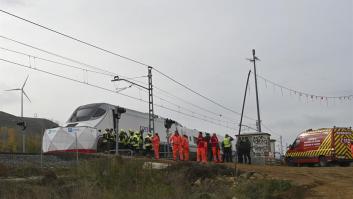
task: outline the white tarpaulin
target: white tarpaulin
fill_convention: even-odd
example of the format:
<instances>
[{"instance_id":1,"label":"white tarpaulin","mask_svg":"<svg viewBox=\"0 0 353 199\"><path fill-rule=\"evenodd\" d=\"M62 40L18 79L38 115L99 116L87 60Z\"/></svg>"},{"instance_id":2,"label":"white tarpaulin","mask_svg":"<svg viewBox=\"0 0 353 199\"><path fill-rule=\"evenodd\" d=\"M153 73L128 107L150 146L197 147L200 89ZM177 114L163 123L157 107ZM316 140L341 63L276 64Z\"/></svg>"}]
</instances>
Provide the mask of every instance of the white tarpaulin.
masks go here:
<instances>
[{"instance_id":1,"label":"white tarpaulin","mask_svg":"<svg viewBox=\"0 0 353 199\"><path fill-rule=\"evenodd\" d=\"M97 129L89 127L57 127L59 128L49 129L44 132L42 145L42 149L44 153L48 152L61 151L70 151L78 149L83 151L87 150L91 151L92 150L96 150L97 146L97 142L98 134Z\"/></svg>"}]
</instances>

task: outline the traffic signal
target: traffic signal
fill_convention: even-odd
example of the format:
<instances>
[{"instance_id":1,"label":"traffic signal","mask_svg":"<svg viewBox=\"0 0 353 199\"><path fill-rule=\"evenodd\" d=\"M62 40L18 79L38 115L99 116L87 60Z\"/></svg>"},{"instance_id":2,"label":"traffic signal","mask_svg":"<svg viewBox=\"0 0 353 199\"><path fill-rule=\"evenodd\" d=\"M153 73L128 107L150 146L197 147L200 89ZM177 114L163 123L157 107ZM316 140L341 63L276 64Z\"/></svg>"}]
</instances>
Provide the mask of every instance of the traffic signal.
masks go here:
<instances>
[{"instance_id":1,"label":"traffic signal","mask_svg":"<svg viewBox=\"0 0 353 199\"><path fill-rule=\"evenodd\" d=\"M164 125L166 129L170 129L173 123L174 123L176 122L170 119L165 119L164 124Z\"/></svg>"},{"instance_id":2,"label":"traffic signal","mask_svg":"<svg viewBox=\"0 0 353 199\"><path fill-rule=\"evenodd\" d=\"M117 119L120 119L120 116L121 114L126 112L126 109L122 107L117 106L115 110L113 110L113 117Z\"/></svg>"},{"instance_id":3,"label":"traffic signal","mask_svg":"<svg viewBox=\"0 0 353 199\"><path fill-rule=\"evenodd\" d=\"M22 121L21 122L17 122L16 124L21 127L22 127L22 130L25 130L27 126L26 127L26 122Z\"/></svg>"}]
</instances>

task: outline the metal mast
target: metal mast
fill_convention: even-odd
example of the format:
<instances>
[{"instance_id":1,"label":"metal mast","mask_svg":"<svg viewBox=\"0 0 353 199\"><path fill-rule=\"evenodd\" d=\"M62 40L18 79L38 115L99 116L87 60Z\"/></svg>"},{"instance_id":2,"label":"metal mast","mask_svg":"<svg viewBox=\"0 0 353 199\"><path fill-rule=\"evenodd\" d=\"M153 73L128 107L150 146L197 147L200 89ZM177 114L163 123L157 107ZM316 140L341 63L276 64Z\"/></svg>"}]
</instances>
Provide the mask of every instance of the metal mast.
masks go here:
<instances>
[{"instance_id":1,"label":"metal mast","mask_svg":"<svg viewBox=\"0 0 353 199\"><path fill-rule=\"evenodd\" d=\"M246 84L244 97L243 102L241 116L240 120L239 129L238 135L240 135L242 126L242 122L244 110L246 99L247 92L248 88L249 79L251 71L252 70L249 70L247 78L247 80Z\"/></svg>"},{"instance_id":2,"label":"metal mast","mask_svg":"<svg viewBox=\"0 0 353 199\"><path fill-rule=\"evenodd\" d=\"M124 81L136 86L137 86L146 90L148 90L149 96L149 130L153 135L154 133L154 114L153 97L153 92L152 75L152 68L150 65L148 68L148 88L144 86L138 84L127 79L120 78L119 76L115 76L113 80L111 80L112 82L115 81Z\"/></svg>"},{"instance_id":3,"label":"metal mast","mask_svg":"<svg viewBox=\"0 0 353 199\"><path fill-rule=\"evenodd\" d=\"M255 49L252 49L253 59L251 61L253 62L254 68L254 74L255 84L256 96L257 110L257 114L258 118L257 125L258 129L257 127L258 132L262 132L261 129L261 121L260 116L259 101L258 94L257 81L256 64L256 60L260 60L255 56Z\"/></svg>"},{"instance_id":4,"label":"metal mast","mask_svg":"<svg viewBox=\"0 0 353 199\"><path fill-rule=\"evenodd\" d=\"M152 68L150 65L148 68L148 82L149 100L149 130L153 135L154 133L154 114L153 97L153 92L152 75Z\"/></svg>"}]
</instances>

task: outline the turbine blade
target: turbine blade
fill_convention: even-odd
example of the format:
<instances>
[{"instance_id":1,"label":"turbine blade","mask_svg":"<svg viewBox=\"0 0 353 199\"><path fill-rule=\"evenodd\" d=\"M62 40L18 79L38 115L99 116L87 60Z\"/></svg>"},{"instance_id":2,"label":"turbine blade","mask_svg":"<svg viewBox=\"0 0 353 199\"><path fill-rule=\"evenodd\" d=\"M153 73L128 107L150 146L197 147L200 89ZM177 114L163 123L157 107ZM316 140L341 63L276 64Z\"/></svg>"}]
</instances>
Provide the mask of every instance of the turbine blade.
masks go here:
<instances>
[{"instance_id":1,"label":"turbine blade","mask_svg":"<svg viewBox=\"0 0 353 199\"><path fill-rule=\"evenodd\" d=\"M22 87L22 90L24 88L28 79L29 75L28 75Z\"/></svg>"},{"instance_id":2,"label":"turbine blade","mask_svg":"<svg viewBox=\"0 0 353 199\"><path fill-rule=\"evenodd\" d=\"M13 89L6 90L4 91L9 91L22 90L20 88L16 88L18 89Z\"/></svg>"},{"instance_id":3,"label":"turbine blade","mask_svg":"<svg viewBox=\"0 0 353 199\"><path fill-rule=\"evenodd\" d=\"M26 96L29 101L30 103L31 101L25 91L23 89L23 94Z\"/></svg>"}]
</instances>

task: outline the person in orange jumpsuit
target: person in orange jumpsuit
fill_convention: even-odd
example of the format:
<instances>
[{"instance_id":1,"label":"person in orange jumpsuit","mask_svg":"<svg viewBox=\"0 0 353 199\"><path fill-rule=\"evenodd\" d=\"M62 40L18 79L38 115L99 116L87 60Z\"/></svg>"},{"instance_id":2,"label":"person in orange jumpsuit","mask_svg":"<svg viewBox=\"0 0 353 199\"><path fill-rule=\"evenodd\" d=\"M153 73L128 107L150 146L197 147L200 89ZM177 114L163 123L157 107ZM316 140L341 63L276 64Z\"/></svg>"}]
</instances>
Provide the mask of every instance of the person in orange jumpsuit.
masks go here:
<instances>
[{"instance_id":1,"label":"person in orange jumpsuit","mask_svg":"<svg viewBox=\"0 0 353 199\"><path fill-rule=\"evenodd\" d=\"M188 161L189 159L189 142L188 137L187 135L183 135L182 138L182 152L184 156L183 159L184 161Z\"/></svg>"},{"instance_id":2,"label":"person in orange jumpsuit","mask_svg":"<svg viewBox=\"0 0 353 199\"><path fill-rule=\"evenodd\" d=\"M353 141L352 139L350 147L352 155L353 157Z\"/></svg>"},{"instance_id":3,"label":"person in orange jumpsuit","mask_svg":"<svg viewBox=\"0 0 353 199\"><path fill-rule=\"evenodd\" d=\"M213 159L215 163L222 162L220 151L219 142L217 135L214 132L211 138L211 143L212 149Z\"/></svg>"},{"instance_id":4,"label":"person in orange jumpsuit","mask_svg":"<svg viewBox=\"0 0 353 199\"><path fill-rule=\"evenodd\" d=\"M155 133L152 138L152 142L154 151L154 156L157 161L159 158L160 141L160 139L158 133Z\"/></svg>"},{"instance_id":5,"label":"person in orange jumpsuit","mask_svg":"<svg viewBox=\"0 0 353 199\"><path fill-rule=\"evenodd\" d=\"M179 131L175 131L175 133L171 136L170 141L171 145L172 143L173 156L173 160L176 161L177 159L177 155L179 152L179 159L182 160L183 160L182 147L181 145L182 139L178 132Z\"/></svg>"},{"instance_id":6,"label":"person in orange jumpsuit","mask_svg":"<svg viewBox=\"0 0 353 199\"><path fill-rule=\"evenodd\" d=\"M199 135L197 139L197 162L207 163L206 157L205 142L204 138L201 131L200 133L199 131Z\"/></svg>"}]
</instances>

